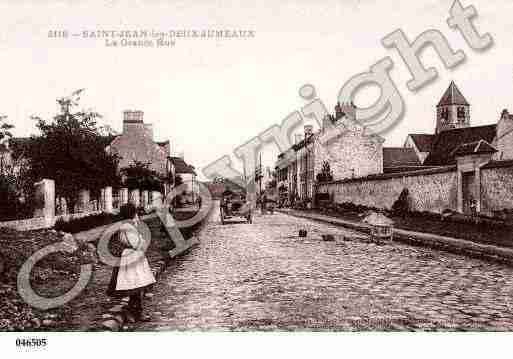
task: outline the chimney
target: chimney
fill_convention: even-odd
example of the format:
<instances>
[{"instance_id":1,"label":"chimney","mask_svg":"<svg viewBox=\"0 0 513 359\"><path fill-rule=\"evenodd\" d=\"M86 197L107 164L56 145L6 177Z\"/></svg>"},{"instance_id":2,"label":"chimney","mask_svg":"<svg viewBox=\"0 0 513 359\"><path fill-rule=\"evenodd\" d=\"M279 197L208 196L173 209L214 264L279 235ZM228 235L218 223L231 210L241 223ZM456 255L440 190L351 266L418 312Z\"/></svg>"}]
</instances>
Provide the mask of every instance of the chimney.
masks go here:
<instances>
[{"instance_id":1,"label":"chimney","mask_svg":"<svg viewBox=\"0 0 513 359\"><path fill-rule=\"evenodd\" d=\"M145 131L148 137L153 140L153 125L151 124L144 124Z\"/></svg>"},{"instance_id":2,"label":"chimney","mask_svg":"<svg viewBox=\"0 0 513 359\"><path fill-rule=\"evenodd\" d=\"M123 113L123 133L127 133L133 131L141 131L145 132L146 130L143 122L143 118L144 112L137 110L125 110Z\"/></svg>"}]
</instances>

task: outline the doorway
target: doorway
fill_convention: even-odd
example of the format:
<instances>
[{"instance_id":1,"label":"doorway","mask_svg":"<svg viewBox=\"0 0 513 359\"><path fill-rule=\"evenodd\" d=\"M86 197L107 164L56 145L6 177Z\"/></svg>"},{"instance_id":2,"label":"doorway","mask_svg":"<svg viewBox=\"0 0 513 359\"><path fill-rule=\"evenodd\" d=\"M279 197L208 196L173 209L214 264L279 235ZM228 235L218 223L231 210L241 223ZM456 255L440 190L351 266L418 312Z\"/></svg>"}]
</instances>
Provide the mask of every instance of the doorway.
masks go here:
<instances>
[{"instance_id":1,"label":"doorway","mask_svg":"<svg viewBox=\"0 0 513 359\"><path fill-rule=\"evenodd\" d=\"M468 214L472 214L471 207L472 201L477 199L475 195L476 193L475 186L476 188L475 174L475 170L470 172L462 172L462 187L463 213Z\"/></svg>"}]
</instances>

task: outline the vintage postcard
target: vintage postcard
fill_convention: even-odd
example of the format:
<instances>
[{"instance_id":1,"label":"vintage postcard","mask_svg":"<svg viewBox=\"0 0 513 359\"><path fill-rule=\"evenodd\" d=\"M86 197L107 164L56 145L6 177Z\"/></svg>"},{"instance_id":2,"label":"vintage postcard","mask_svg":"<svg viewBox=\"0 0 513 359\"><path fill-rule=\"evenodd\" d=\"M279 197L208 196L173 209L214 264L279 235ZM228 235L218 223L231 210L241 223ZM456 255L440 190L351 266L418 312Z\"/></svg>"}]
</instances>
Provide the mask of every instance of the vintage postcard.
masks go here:
<instances>
[{"instance_id":1,"label":"vintage postcard","mask_svg":"<svg viewBox=\"0 0 513 359\"><path fill-rule=\"evenodd\" d=\"M205 1L151 0L129 1L13 1L0 1L0 318L0 336L14 352L41 353L56 346L58 332L66 338L111 338L125 344L150 332L163 339L172 333L228 334L264 332L274 338L283 334L305 344L312 337L362 332L388 339L398 332L406 343L417 332L443 332L442 341L458 332L513 332L513 43L512 2L507 0L369 0Z\"/></svg>"}]
</instances>

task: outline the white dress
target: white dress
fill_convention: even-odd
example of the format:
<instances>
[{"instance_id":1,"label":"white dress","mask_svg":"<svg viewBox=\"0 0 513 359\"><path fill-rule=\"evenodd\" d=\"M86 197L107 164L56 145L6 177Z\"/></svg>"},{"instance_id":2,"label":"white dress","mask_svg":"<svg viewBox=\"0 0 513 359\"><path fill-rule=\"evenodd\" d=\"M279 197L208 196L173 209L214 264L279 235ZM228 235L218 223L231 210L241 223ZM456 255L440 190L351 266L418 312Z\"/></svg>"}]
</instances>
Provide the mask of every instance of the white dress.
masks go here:
<instances>
[{"instance_id":1,"label":"white dress","mask_svg":"<svg viewBox=\"0 0 513 359\"><path fill-rule=\"evenodd\" d=\"M134 225L125 222L120 228L120 240L133 248L124 249L121 256L116 285L116 290L130 290L148 286L156 282L144 252L145 243L143 238Z\"/></svg>"}]
</instances>

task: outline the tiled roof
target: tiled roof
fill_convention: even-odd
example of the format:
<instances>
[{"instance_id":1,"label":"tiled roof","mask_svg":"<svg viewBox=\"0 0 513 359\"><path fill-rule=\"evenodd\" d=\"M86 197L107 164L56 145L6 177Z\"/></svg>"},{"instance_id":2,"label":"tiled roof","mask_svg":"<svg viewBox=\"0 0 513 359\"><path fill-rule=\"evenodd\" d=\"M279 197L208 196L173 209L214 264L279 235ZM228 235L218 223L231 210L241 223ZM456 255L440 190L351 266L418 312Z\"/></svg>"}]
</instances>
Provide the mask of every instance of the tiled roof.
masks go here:
<instances>
[{"instance_id":1,"label":"tiled roof","mask_svg":"<svg viewBox=\"0 0 513 359\"><path fill-rule=\"evenodd\" d=\"M389 167L385 167L383 168L383 172L384 174L405 173L415 171L430 169L434 168L438 168L438 166L430 166L419 165L415 166L407 166Z\"/></svg>"},{"instance_id":2,"label":"tiled roof","mask_svg":"<svg viewBox=\"0 0 513 359\"><path fill-rule=\"evenodd\" d=\"M397 147L398 148L383 147L383 167L386 168L397 167L422 166L413 148Z\"/></svg>"},{"instance_id":3,"label":"tiled roof","mask_svg":"<svg viewBox=\"0 0 513 359\"><path fill-rule=\"evenodd\" d=\"M417 148L420 152L429 152L431 151L433 139L435 138L435 135L429 134L410 134L409 136L411 137Z\"/></svg>"},{"instance_id":4,"label":"tiled roof","mask_svg":"<svg viewBox=\"0 0 513 359\"><path fill-rule=\"evenodd\" d=\"M461 145L483 140L489 143L492 143L496 134L496 125L485 125L487 126L470 127L443 131L436 136L432 145L432 150L424 162L425 165L431 165L436 166L453 164L455 162L454 151Z\"/></svg>"},{"instance_id":5,"label":"tiled roof","mask_svg":"<svg viewBox=\"0 0 513 359\"><path fill-rule=\"evenodd\" d=\"M449 86L444 94L440 100L437 106L442 106L455 104L460 105L469 105L468 103L458 88L452 80Z\"/></svg>"},{"instance_id":6,"label":"tiled roof","mask_svg":"<svg viewBox=\"0 0 513 359\"><path fill-rule=\"evenodd\" d=\"M173 164L175 168L175 173L178 174L196 174L194 170L194 167L188 164L180 157L170 157L171 161Z\"/></svg>"},{"instance_id":7,"label":"tiled roof","mask_svg":"<svg viewBox=\"0 0 513 359\"><path fill-rule=\"evenodd\" d=\"M462 144L455 149L451 155L455 157L458 156L463 156L472 154L476 154L493 153L498 151L485 140L480 140L474 142Z\"/></svg>"}]
</instances>

